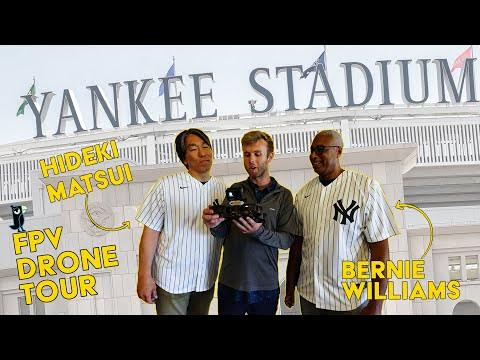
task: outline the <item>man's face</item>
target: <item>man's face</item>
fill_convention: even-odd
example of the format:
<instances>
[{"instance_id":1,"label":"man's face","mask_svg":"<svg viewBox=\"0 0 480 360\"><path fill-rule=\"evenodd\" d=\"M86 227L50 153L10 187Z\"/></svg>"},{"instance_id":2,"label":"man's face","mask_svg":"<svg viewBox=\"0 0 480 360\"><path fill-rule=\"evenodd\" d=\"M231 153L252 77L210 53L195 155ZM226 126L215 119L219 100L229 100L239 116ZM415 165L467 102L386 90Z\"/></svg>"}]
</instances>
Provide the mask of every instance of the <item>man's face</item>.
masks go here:
<instances>
[{"instance_id":1,"label":"man's face","mask_svg":"<svg viewBox=\"0 0 480 360\"><path fill-rule=\"evenodd\" d=\"M213 153L211 149L206 142L196 135L188 134L185 140L186 149L185 158L185 162L188 166L188 171L200 174L204 174L209 172L212 166Z\"/></svg>"},{"instance_id":2,"label":"man's face","mask_svg":"<svg viewBox=\"0 0 480 360\"><path fill-rule=\"evenodd\" d=\"M273 153L271 153L267 156L268 145L266 141L261 139L256 142L242 146L243 154L244 166L251 179L255 179L260 178L264 176L273 157Z\"/></svg>"},{"instance_id":3,"label":"man's face","mask_svg":"<svg viewBox=\"0 0 480 360\"><path fill-rule=\"evenodd\" d=\"M314 171L322 178L328 178L339 166L339 158L341 154L342 150L334 141L334 139L329 136L319 135L314 140L312 143L311 148L315 149L315 151L311 150L310 157L310 161L312 165Z\"/></svg>"}]
</instances>

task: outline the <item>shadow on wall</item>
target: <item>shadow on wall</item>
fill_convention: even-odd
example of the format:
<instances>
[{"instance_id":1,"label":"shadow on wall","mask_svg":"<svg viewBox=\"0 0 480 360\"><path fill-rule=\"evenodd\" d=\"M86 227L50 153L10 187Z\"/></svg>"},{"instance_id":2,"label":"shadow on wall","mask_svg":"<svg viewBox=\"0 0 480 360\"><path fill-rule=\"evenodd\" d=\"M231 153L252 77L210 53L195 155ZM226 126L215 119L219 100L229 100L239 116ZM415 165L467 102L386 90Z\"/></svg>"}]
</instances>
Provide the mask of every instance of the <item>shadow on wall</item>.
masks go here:
<instances>
[{"instance_id":1,"label":"shadow on wall","mask_svg":"<svg viewBox=\"0 0 480 360\"><path fill-rule=\"evenodd\" d=\"M468 300L463 300L456 304L453 310L453 315L480 315L480 306L476 303L474 301Z\"/></svg>"}]
</instances>

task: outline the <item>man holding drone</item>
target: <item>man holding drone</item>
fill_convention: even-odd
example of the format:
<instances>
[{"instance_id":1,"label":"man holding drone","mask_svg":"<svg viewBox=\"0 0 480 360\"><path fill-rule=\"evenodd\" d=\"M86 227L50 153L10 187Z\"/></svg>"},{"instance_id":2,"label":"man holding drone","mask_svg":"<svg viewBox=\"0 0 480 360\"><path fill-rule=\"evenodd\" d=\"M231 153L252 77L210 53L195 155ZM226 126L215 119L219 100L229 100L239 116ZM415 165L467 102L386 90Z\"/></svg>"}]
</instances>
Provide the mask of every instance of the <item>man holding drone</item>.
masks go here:
<instances>
[{"instance_id":1,"label":"man holding drone","mask_svg":"<svg viewBox=\"0 0 480 360\"><path fill-rule=\"evenodd\" d=\"M227 196L222 205L216 205L203 210L203 220L216 238L225 238L222 264L219 277L218 292L218 315L274 315L277 310L279 296L278 267L278 249L288 249L293 242L298 228L297 215L291 192L282 186L270 175L269 167L274 155L274 146L271 136L262 131L250 131L241 138L244 166L249 176L246 180L232 185L227 191ZM218 214L219 210L226 209L228 204L244 211L222 211ZM251 208L250 212L255 219L249 216L238 216ZM264 212L259 214L259 208Z\"/></svg>"}]
</instances>

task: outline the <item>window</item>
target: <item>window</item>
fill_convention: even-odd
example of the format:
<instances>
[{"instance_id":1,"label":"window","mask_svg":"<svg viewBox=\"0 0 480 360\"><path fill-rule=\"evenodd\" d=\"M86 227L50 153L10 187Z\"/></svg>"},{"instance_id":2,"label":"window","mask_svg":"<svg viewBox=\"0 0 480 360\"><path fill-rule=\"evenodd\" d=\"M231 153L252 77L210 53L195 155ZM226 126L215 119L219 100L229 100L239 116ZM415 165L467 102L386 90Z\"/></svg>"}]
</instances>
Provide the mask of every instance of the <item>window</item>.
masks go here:
<instances>
[{"instance_id":1,"label":"window","mask_svg":"<svg viewBox=\"0 0 480 360\"><path fill-rule=\"evenodd\" d=\"M22 315L45 315L45 308L44 303L39 300L36 296L32 296L32 304L28 305L27 306L25 296L18 297L19 314Z\"/></svg>"},{"instance_id":2,"label":"window","mask_svg":"<svg viewBox=\"0 0 480 360\"><path fill-rule=\"evenodd\" d=\"M478 268L479 264L478 259L478 255L473 255L465 257L466 263L467 280L475 280L479 278Z\"/></svg>"},{"instance_id":3,"label":"window","mask_svg":"<svg viewBox=\"0 0 480 360\"><path fill-rule=\"evenodd\" d=\"M448 259L450 280L461 280L461 260L460 256L456 256L454 257L449 257Z\"/></svg>"}]
</instances>

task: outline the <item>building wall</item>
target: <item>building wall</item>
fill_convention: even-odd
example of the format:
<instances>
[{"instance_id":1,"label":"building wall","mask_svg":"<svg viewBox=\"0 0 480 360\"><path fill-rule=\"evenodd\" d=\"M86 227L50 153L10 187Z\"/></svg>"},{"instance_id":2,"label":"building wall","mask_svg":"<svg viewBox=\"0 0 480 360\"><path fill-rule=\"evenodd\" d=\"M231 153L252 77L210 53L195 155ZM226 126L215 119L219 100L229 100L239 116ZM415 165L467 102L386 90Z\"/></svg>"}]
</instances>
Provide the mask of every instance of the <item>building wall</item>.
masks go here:
<instances>
[{"instance_id":1,"label":"building wall","mask_svg":"<svg viewBox=\"0 0 480 360\"><path fill-rule=\"evenodd\" d=\"M452 280L449 271L449 257L461 257L460 298L453 300L448 298L429 301L414 301L414 313L419 314L434 314L451 315L455 306L462 301L468 300L480 305L480 279L472 280L467 279L465 260L466 256L476 255L480 260L480 226L467 224L452 226L436 226L434 221L434 238L431 252L426 256L425 272L429 274L429 278L433 278L436 282ZM422 228L407 231L412 250L412 256L418 259L423 251L428 245L430 236L426 229ZM451 218L450 223L456 223L460 220ZM465 208L462 213L466 213Z\"/></svg>"},{"instance_id":2,"label":"building wall","mask_svg":"<svg viewBox=\"0 0 480 360\"><path fill-rule=\"evenodd\" d=\"M422 208L427 214L435 227L450 227L480 224L480 206L476 205L477 206L462 206L448 207L426 208ZM405 213L408 229L412 229L425 228L426 224L423 216L417 212L409 212Z\"/></svg>"}]
</instances>

